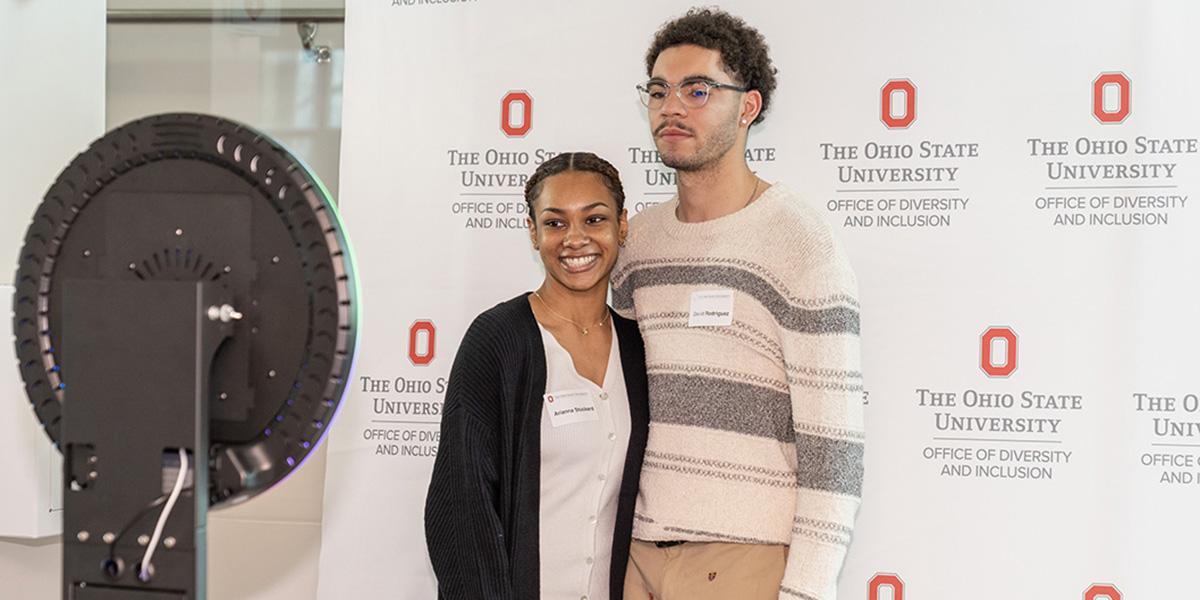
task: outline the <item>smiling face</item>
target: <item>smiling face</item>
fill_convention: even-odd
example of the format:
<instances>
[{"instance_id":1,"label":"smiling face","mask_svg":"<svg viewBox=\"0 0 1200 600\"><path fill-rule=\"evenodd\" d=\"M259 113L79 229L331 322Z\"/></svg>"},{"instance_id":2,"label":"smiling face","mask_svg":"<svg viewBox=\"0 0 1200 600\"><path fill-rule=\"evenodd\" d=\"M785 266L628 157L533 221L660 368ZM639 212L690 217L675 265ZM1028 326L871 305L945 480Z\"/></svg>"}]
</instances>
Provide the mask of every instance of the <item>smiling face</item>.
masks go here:
<instances>
[{"instance_id":1,"label":"smiling face","mask_svg":"<svg viewBox=\"0 0 1200 600\"><path fill-rule=\"evenodd\" d=\"M540 193L535 200L528 224L531 241L539 252L548 277L548 284L556 284L574 292L592 291L598 286L607 286L608 278L617 258L619 246L628 232L625 211L618 212L616 202L599 174L583 171L566 171L544 179Z\"/></svg>"},{"instance_id":2,"label":"smiling face","mask_svg":"<svg viewBox=\"0 0 1200 600\"><path fill-rule=\"evenodd\" d=\"M748 108L745 101L747 94L727 89L713 89L704 105L697 108L688 108L671 90L660 107L649 110L649 119L656 146L665 165L681 171L702 170L723 158L737 145L741 128L739 124ZM722 66L719 51L688 44L668 48L659 53L652 70L651 79L673 84L695 80L737 85L736 81Z\"/></svg>"}]
</instances>

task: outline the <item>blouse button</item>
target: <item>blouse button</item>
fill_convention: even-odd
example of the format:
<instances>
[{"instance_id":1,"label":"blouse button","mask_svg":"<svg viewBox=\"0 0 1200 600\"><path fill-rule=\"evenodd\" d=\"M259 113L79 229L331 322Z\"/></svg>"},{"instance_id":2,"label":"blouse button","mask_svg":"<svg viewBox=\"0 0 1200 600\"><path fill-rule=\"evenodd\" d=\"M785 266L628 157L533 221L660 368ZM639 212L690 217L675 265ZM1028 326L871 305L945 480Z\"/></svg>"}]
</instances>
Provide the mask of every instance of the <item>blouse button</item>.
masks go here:
<instances>
[{"instance_id":1,"label":"blouse button","mask_svg":"<svg viewBox=\"0 0 1200 600\"><path fill-rule=\"evenodd\" d=\"M614 432L610 432L608 435L608 439L610 440L614 440L616 439L616 435Z\"/></svg>"},{"instance_id":2,"label":"blouse button","mask_svg":"<svg viewBox=\"0 0 1200 600\"><path fill-rule=\"evenodd\" d=\"M594 561L592 557L587 557L586 562L586 564L591 565L592 565Z\"/></svg>"},{"instance_id":3,"label":"blouse button","mask_svg":"<svg viewBox=\"0 0 1200 600\"><path fill-rule=\"evenodd\" d=\"M607 392L600 392L599 396L601 400L607 400L609 396Z\"/></svg>"},{"instance_id":4,"label":"blouse button","mask_svg":"<svg viewBox=\"0 0 1200 600\"><path fill-rule=\"evenodd\" d=\"M589 521L590 523L594 523L597 521L597 517L593 515L589 517Z\"/></svg>"}]
</instances>

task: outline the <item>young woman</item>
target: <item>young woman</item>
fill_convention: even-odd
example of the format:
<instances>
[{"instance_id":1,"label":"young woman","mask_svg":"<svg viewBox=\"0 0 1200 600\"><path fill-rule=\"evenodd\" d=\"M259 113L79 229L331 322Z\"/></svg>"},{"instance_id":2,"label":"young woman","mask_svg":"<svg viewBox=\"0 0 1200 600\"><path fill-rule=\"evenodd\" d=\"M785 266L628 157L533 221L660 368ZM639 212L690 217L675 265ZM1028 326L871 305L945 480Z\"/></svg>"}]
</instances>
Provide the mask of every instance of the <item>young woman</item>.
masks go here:
<instances>
[{"instance_id":1,"label":"young woman","mask_svg":"<svg viewBox=\"0 0 1200 600\"><path fill-rule=\"evenodd\" d=\"M604 600L622 598L637 488L647 433L648 409L643 346L636 324L614 314L606 304L609 276L627 232L624 194L616 169L590 152L556 155L538 167L525 186L530 239L547 273L540 287L487 310L474 321L463 338L450 375L441 426L441 438L426 504L426 539L441 598L448 600Z\"/></svg>"}]
</instances>

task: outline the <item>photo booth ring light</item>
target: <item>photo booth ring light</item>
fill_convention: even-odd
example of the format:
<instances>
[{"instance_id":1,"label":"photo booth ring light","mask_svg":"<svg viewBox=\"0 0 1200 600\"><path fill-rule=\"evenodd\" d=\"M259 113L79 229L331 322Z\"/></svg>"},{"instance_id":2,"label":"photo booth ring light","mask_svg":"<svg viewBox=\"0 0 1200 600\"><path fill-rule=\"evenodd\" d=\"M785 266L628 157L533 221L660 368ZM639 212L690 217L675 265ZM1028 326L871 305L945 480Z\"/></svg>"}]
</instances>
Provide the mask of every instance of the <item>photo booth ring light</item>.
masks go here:
<instances>
[{"instance_id":1,"label":"photo booth ring light","mask_svg":"<svg viewBox=\"0 0 1200 600\"><path fill-rule=\"evenodd\" d=\"M232 302L210 308L208 317L232 324L232 333L215 353L208 386L209 504L213 508L250 498L284 479L319 445L345 391L356 343L358 295L352 254L330 194L302 162L264 134L234 122L210 116L183 113L158 115L131 122L98 139L60 174L38 208L25 237L15 281L13 326L20 371L36 416L55 445L60 445L64 402L69 406L72 365L65 361L62 334L64 281L77 280L211 282Z\"/></svg>"}]
</instances>

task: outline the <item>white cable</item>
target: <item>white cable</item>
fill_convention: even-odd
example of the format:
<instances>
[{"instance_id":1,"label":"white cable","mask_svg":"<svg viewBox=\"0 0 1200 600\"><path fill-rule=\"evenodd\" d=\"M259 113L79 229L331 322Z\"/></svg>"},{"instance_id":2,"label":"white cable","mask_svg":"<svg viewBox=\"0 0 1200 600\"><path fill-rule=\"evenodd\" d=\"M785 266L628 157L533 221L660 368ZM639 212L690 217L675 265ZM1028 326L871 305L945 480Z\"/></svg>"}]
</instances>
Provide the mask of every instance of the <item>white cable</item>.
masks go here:
<instances>
[{"instance_id":1,"label":"white cable","mask_svg":"<svg viewBox=\"0 0 1200 600\"><path fill-rule=\"evenodd\" d=\"M186 449L180 448L180 467L175 484L166 502L158 520L151 539L141 562L141 570L138 577L143 581L148 580L151 560L170 514L182 490L188 469L188 461Z\"/></svg>"}]
</instances>

